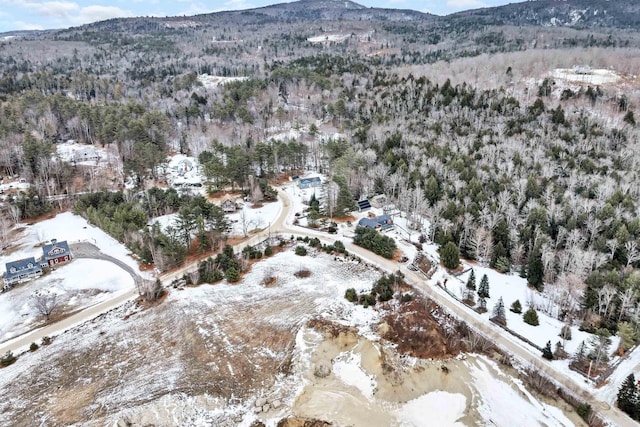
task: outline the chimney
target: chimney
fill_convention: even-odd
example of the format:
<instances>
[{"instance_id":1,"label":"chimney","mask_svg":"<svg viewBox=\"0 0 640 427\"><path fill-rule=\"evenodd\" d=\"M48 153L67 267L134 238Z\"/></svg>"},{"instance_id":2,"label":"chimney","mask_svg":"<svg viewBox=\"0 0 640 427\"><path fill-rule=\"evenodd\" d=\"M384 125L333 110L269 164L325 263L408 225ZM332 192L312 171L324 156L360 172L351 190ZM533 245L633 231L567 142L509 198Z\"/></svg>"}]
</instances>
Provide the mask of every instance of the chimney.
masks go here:
<instances>
[{"instance_id":1,"label":"chimney","mask_svg":"<svg viewBox=\"0 0 640 427\"><path fill-rule=\"evenodd\" d=\"M57 239L51 239L51 243L54 245L56 245L57 241Z\"/></svg>"}]
</instances>

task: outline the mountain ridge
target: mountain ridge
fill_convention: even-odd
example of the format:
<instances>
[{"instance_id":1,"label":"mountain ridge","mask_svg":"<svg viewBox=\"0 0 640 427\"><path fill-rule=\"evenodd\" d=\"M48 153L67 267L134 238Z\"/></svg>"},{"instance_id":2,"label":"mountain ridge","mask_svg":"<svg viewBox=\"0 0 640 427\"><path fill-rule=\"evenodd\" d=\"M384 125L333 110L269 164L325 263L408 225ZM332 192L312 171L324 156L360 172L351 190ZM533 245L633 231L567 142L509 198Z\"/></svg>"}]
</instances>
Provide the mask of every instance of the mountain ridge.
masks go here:
<instances>
[{"instance_id":1,"label":"mountain ridge","mask_svg":"<svg viewBox=\"0 0 640 427\"><path fill-rule=\"evenodd\" d=\"M299 0L294 2L280 3L250 9L221 11L190 16L117 18L56 30L28 31L15 31L0 33L0 37L35 37L52 32L83 31L87 30L130 31L141 33L149 33L174 30L186 27L216 24L244 24L287 23L337 21L402 22L431 22L445 25L452 22L460 24L497 26L501 25L555 27L563 27L579 29L603 28L640 29L640 3L635 0L537 0L512 3L501 6L473 9L442 16L406 9L397 9L370 7L348 0Z\"/></svg>"}]
</instances>

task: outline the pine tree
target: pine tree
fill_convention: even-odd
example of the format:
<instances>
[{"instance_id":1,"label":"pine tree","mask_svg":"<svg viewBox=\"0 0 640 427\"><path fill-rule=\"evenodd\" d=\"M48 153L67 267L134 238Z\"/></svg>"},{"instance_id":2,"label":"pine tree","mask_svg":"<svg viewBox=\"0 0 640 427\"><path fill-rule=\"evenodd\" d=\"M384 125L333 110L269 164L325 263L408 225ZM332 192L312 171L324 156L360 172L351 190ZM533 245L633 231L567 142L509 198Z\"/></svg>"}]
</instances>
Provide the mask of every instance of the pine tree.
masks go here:
<instances>
[{"instance_id":1,"label":"pine tree","mask_svg":"<svg viewBox=\"0 0 640 427\"><path fill-rule=\"evenodd\" d=\"M637 420L638 414L639 395L635 378L632 372L623 382L617 394L617 404L619 408L633 418Z\"/></svg>"},{"instance_id":2,"label":"pine tree","mask_svg":"<svg viewBox=\"0 0 640 427\"><path fill-rule=\"evenodd\" d=\"M473 269L471 269L471 272L466 284L466 288L471 291L475 291L476 289L476 279L475 274Z\"/></svg>"},{"instance_id":3,"label":"pine tree","mask_svg":"<svg viewBox=\"0 0 640 427\"><path fill-rule=\"evenodd\" d=\"M587 356L586 354L587 350L586 344L583 340L580 345L576 351L573 357L573 364L579 368L582 369L585 363Z\"/></svg>"},{"instance_id":4,"label":"pine tree","mask_svg":"<svg viewBox=\"0 0 640 427\"><path fill-rule=\"evenodd\" d=\"M449 241L440 249L440 254L443 265L448 269L452 270L457 269L460 263L459 252L458 247L453 242Z\"/></svg>"},{"instance_id":5,"label":"pine tree","mask_svg":"<svg viewBox=\"0 0 640 427\"><path fill-rule=\"evenodd\" d=\"M479 287L477 293L479 298L481 298L485 299L490 298L489 289L489 283L488 278L486 274L484 274L481 279Z\"/></svg>"},{"instance_id":6,"label":"pine tree","mask_svg":"<svg viewBox=\"0 0 640 427\"><path fill-rule=\"evenodd\" d=\"M538 316L536 310L531 307L527 310L523 316L523 318L524 322L528 324L533 326L537 326L539 325L539 321Z\"/></svg>"},{"instance_id":7,"label":"pine tree","mask_svg":"<svg viewBox=\"0 0 640 427\"><path fill-rule=\"evenodd\" d=\"M543 357L548 360L553 360L553 355L551 347L551 343L549 340L546 345L542 351L542 357Z\"/></svg>"},{"instance_id":8,"label":"pine tree","mask_svg":"<svg viewBox=\"0 0 640 427\"><path fill-rule=\"evenodd\" d=\"M492 312L493 316L492 319L498 323L504 325L506 325L506 317L505 308L502 297L500 297L498 301L494 307Z\"/></svg>"},{"instance_id":9,"label":"pine tree","mask_svg":"<svg viewBox=\"0 0 640 427\"><path fill-rule=\"evenodd\" d=\"M542 291L544 286L543 281L543 265L539 249L536 249L530 258L527 268L527 276L528 284L533 287L538 291Z\"/></svg>"},{"instance_id":10,"label":"pine tree","mask_svg":"<svg viewBox=\"0 0 640 427\"><path fill-rule=\"evenodd\" d=\"M467 304L472 305L474 304L473 298L474 292L476 289L476 280L474 270L472 269L469 277L466 283L466 288L464 292L463 299Z\"/></svg>"}]
</instances>

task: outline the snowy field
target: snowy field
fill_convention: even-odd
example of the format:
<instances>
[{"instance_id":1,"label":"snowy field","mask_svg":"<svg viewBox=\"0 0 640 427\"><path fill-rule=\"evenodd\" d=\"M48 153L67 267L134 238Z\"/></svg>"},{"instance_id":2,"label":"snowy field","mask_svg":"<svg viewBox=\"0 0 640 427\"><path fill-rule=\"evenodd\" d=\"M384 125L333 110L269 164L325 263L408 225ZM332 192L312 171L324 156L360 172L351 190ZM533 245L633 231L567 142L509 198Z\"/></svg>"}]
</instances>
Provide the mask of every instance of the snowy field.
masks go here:
<instances>
[{"instance_id":1,"label":"snowy field","mask_svg":"<svg viewBox=\"0 0 640 427\"><path fill-rule=\"evenodd\" d=\"M247 77L233 77L213 76L206 74L202 74L197 77L197 79L204 87L209 88L214 88L225 84L229 82L247 80Z\"/></svg>"},{"instance_id":2,"label":"snowy field","mask_svg":"<svg viewBox=\"0 0 640 427\"><path fill-rule=\"evenodd\" d=\"M4 265L7 262L33 256L37 259L42 256L42 245L52 239L73 243L82 241L91 243L98 247L103 253L118 259L128 265L136 271L140 271L137 261L131 257L130 251L122 244L97 227L91 225L83 218L70 212L65 212L50 219L38 222L31 225L20 224L16 226L20 233L12 245L0 254L0 264ZM152 278L151 273L140 272L139 274L148 278Z\"/></svg>"},{"instance_id":3,"label":"snowy field","mask_svg":"<svg viewBox=\"0 0 640 427\"><path fill-rule=\"evenodd\" d=\"M312 43L335 42L341 42L348 39L350 36L350 34L325 34L327 35L316 36L307 38L307 42L308 41Z\"/></svg>"},{"instance_id":4,"label":"snowy field","mask_svg":"<svg viewBox=\"0 0 640 427\"><path fill-rule=\"evenodd\" d=\"M561 79L571 82L595 85L609 84L618 82L621 78L614 71L605 69L591 69L588 73L582 74L577 73L572 69L556 69L550 74L552 78Z\"/></svg>"},{"instance_id":5,"label":"snowy field","mask_svg":"<svg viewBox=\"0 0 640 427\"><path fill-rule=\"evenodd\" d=\"M60 266L50 273L35 280L17 286L9 291L0 294L0 342L6 341L41 325L43 318L34 307L31 295L37 290L47 290L58 295L59 305L58 311L63 310L67 312L79 310L91 306L111 297L115 293L127 291L134 286L133 278L125 271L104 260L82 259L77 259L68 264Z\"/></svg>"},{"instance_id":6,"label":"snowy field","mask_svg":"<svg viewBox=\"0 0 640 427\"><path fill-rule=\"evenodd\" d=\"M371 408L389 418L388 426L458 426L462 417L485 420L486 425L512 425L501 423L515 410L522 425L571 426L558 410L539 401L488 359L474 356L458 362L472 373L463 394L452 385L430 391L405 402L378 397L377 390L383 378L381 366L378 375L370 373L371 359L381 341L377 329L382 316L378 311L349 303L344 297L345 289L368 290L380 274L369 266L353 261L335 261L333 256L311 250L308 256L298 257L290 250L256 262L239 284L204 285L173 291L161 305L144 311L124 307L57 337L53 345L25 355L9 369L0 370L0 387L12 395L12 406L0 403L0 423L12 419L28 420L45 415L41 410L52 411L50 422L65 425L87 425L72 414L84 414L96 404L108 409L90 422L114 426L116 421L126 419L134 424L250 426L257 419L274 427L279 419L290 415L307 382L305 372L313 366L309 359L319 343L307 343L296 331L311 318L317 317L353 328L372 350L365 359L362 347L345 348L326 361L331 367L331 374L321 386L326 388L326 396L333 396L344 402L358 402L359 408L344 406L345 411L361 411L363 423L370 418L366 408ZM75 262L55 272L75 268L73 274L63 275L76 278L65 285L69 289L84 289L87 269L98 270L98 266ZM30 391L22 385L40 376L52 364L57 367L37 395L28 394L31 405L17 405ZM279 408L257 413L254 403L259 395L281 403ZM293 367L290 374L276 374L274 370L286 356L285 349L291 349ZM105 280L94 286L103 290L118 291L102 270ZM311 277L299 278L294 274L302 268L310 269ZM277 277L276 284L267 288L261 284L266 277ZM80 371L73 366L83 360L92 360L90 366ZM210 387L228 391L230 398L211 393ZM457 375L469 375L455 369L446 381L453 381ZM338 402L324 399L320 404L334 407ZM197 383L209 384L204 395ZM326 340L323 334L313 333L317 340ZM291 335L293 349L283 339ZM427 362L438 372L440 363ZM62 405L70 410L55 412ZM244 389L250 382L256 389ZM121 361L114 370L113 360ZM255 377L271 373L272 377ZM243 316L234 316L241 309ZM169 323L175 327L161 327Z\"/></svg>"}]
</instances>

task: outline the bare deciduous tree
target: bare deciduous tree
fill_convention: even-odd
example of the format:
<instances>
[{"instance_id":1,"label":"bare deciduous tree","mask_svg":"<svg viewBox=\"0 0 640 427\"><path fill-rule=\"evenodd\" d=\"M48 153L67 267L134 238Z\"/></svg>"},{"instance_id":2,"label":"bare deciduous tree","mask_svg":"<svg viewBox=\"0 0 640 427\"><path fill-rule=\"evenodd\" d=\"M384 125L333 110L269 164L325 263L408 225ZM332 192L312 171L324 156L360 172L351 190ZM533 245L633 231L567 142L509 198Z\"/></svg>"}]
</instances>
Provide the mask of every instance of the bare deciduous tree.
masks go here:
<instances>
[{"instance_id":1,"label":"bare deciduous tree","mask_svg":"<svg viewBox=\"0 0 640 427\"><path fill-rule=\"evenodd\" d=\"M51 315L56 309L59 306L60 302L58 298L58 294L48 289L38 289L33 293L31 297L33 306L38 312L40 314L45 317L46 320L49 320Z\"/></svg>"}]
</instances>

